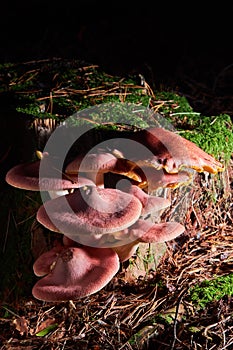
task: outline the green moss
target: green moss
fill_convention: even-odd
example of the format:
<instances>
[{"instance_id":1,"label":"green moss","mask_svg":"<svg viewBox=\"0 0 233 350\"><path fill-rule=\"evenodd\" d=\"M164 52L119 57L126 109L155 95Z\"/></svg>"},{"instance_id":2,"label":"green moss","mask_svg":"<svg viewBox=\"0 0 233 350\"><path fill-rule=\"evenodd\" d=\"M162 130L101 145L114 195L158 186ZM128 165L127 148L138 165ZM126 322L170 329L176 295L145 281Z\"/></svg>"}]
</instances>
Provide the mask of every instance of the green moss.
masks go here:
<instances>
[{"instance_id":1,"label":"green moss","mask_svg":"<svg viewBox=\"0 0 233 350\"><path fill-rule=\"evenodd\" d=\"M4 65L0 66L0 75L2 79L2 84L0 89L0 93L8 91L16 95L19 103L16 107L16 111L37 118L42 118L53 117L59 120L63 119L82 109L98 104L113 102L128 102L148 106L150 99L144 88L138 85L135 78L131 77L124 78L107 74L96 66L91 65L87 65L77 60L72 61L64 60L47 60L26 64Z\"/></svg>"},{"instance_id":2,"label":"green moss","mask_svg":"<svg viewBox=\"0 0 233 350\"><path fill-rule=\"evenodd\" d=\"M167 117L172 122L170 123L174 124L177 128L179 123L182 125L183 124L184 116L188 114L188 115L193 116L197 114L199 115L199 113L195 113L189 103L186 97L182 96L177 93L173 91L155 91L155 96L157 103L159 106L159 112Z\"/></svg>"},{"instance_id":3,"label":"green moss","mask_svg":"<svg viewBox=\"0 0 233 350\"><path fill-rule=\"evenodd\" d=\"M231 119L229 115L225 114L220 114L222 115L210 117L202 116L198 118L192 118L189 122L190 125L192 122L193 129L181 132L181 135L186 138L195 143L204 150L208 153L219 159L226 161L228 163L231 157L233 148L233 124Z\"/></svg>"},{"instance_id":4,"label":"green moss","mask_svg":"<svg viewBox=\"0 0 233 350\"><path fill-rule=\"evenodd\" d=\"M132 104L140 107L149 108L153 111L158 112L164 120L164 127L171 125L184 137L195 143L205 151L220 160L228 162L232 154L233 142L232 122L230 116L225 114L212 117L203 116L193 110L186 97L172 91L155 91L151 94L145 87L139 85L138 77L134 76L123 77L110 75L103 71L96 65L87 64L78 60L53 59L21 64L9 64L0 65L0 71L1 83L0 92L9 92L15 94L15 111L31 118L51 118L61 121L84 109L103 104L113 103L121 105L114 109L113 113L100 115L91 115L92 122L100 123L105 122L113 123L121 121L141 127L156 126L156 119L146 120L132 109L124 110L124 104L128 105ZM83 120L79 123L83 125Z\"/></svg>"},{"instance_id":5,"label":"green moss","mask_svg":"<svg viewBox=\"0 0 233 350\"><path fill-rule=\"evenodd\" d=\"M69 122L75 125L82 125L82 122L89 122L98 126L102 127L106 127L106 124L110 124L114 125L119 124L131 126L135 126L139 128L146 128L153 124L152 111L143 106L132 103L124 102L126 103L116 102L110 103L105 103L97 105L90 107L85 110L84 115L81 110L76 114L69 118Z\"/></svg>"},{"instance_id":6,"label":"green moss","mask_svg":"<svg viewBox=\"0 0 233 350\"><path fill-rule=\"evenodd\" d=\"M208 303L222 299L225 296L232 296L233 294L233 274L228 274L230 275L222 276L218 277L212 280L208 280L204 281L199 285L197 285L193 287L189 290L189 297L193 304L197 307L201 309L205 308Z\"/></svg>"},{"instance_id":7,"label":"green moss","mask_svg":"<svg viewBox=\"0 0 233 350\"><path fill-rule=\"evenodd\" d=\"M233 143L233 124L230 116L226 114L221 114L218 116L204 116L194 111L189 104L186 98L175 93L174 92L161 92L155 93L157 99L161 101L161 105L159 108L159 112L165 115L165 116L180 134L180 135L193 142L202 149L216 158L227 163L228 163L232 155Z\"/></svg>"}]
</instances>

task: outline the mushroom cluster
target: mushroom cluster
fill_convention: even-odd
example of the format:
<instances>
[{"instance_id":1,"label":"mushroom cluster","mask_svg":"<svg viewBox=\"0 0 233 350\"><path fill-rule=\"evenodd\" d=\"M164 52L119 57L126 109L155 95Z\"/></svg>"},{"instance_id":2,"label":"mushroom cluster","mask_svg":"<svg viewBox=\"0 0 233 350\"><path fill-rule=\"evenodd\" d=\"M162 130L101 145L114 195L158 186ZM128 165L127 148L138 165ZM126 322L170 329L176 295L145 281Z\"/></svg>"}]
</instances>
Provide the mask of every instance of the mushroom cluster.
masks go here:
<instances>
[{"instance_id":1,"label":"mushroom cluster","mask_svg":"<svg viewBox=\"0 0 233 350\"><path fill-rule=\"evenodd\" d=\"M32 293L35 298L45 301L59 301L74 300L94 293L106 286L119 270L121 263L129 259L136 251L140 243L166 242L174 239L185 231L185 227L179 223L174 221L164 222L152 220L155 216L159 217L164 210L170 206L170 200L154 195L153 190L160 188L174 188L189 183L192 179L192 169L198 172L207 172L215 174L224 170L224 166L218 161L191 142L183 138L174 132L159 128L151 128L130 133L130 139L149 150L147 158L143 152L129 153L133 151L125 148L122 142L113 150L99 148L94 152L75 155L62 170L62 174L56 166L56 159L45 152L39 154L41 159L25 164L19 164L10 169L6 175L6 182L14 187L33 191L48 192L50 196L40 207L37 213L37 221L52 232L61 233L62 240L54 244L53 248L36 258L33 267L35 275L40 277L32 289ZM42 164L44 170L41 175L40 171Z\"/></svg>"}]
</instances>

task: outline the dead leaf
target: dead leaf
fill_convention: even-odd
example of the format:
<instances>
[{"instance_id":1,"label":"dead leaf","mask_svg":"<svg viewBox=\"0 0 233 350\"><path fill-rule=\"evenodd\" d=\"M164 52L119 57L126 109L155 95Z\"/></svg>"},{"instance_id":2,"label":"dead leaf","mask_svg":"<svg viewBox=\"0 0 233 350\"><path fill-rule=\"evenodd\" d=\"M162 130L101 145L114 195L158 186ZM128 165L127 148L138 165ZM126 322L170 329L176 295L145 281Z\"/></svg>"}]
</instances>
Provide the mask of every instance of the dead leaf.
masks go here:
<instances>
[{"instance_id":1,"label":"dead leaf","mask_svg":"<svg viewBox=\"0 0 233 350\"><path fill-rule=\"evenodd\" d=\"M13 320L13 324L14 324L17 331L19 331L20 335L24 335L24 333L27 337L28 333L28 322L25 318L24 316L20 317L19 317Z\"/></svg>"}]
</instances>

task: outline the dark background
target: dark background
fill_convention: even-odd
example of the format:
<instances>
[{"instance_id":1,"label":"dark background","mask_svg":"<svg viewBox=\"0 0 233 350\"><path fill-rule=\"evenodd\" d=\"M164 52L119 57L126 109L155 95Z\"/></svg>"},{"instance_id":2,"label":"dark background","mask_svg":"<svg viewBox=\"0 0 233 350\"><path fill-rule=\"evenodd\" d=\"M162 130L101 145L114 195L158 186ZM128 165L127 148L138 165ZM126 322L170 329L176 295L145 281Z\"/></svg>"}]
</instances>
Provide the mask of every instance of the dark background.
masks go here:
<instances>
[{"instance_id":1,"label":"dark background","mask_svg":"<svg viewBox=\"0 0 233 350\"><path fill-rule=\"evenodd\" d=\"M9 2L1 5L0 37L0 63L19 62L55 57L82 59L87 62L100 65L106 71L112 74L141 73L151 83L158 87L162 84L173 86L182 85L182 81L188 76L211 85L219 72L229 65L233 64L232 49L232 31L233 6L232 2L220 2L207 4L203 1L187 2L173 2L142 1L138 3L131 1L106 2L98 1L39 1L27 1Z\"/></svg>"}]
</instances>

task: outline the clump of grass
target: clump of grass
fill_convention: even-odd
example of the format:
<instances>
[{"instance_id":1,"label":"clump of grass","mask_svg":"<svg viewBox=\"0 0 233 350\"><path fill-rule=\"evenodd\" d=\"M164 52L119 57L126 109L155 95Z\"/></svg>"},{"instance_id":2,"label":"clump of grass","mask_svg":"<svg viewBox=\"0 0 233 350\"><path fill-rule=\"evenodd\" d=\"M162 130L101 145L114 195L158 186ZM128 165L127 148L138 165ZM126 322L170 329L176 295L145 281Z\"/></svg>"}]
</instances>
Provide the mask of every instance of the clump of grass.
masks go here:
<instances>
[{"instance_id":1,"label":"clump of grass","mask_svg":"<svg viewBox=\"0 0 233 350\"><path fill-rule=\"evenodd\" d=\"M228 274L230 275L226 275L218 277L212 280L206 280L204 281L200 284L193 287L189 290L189 297L193 304L200 309L204 309L207 305L208 303L222 299L225 296L232 296L233 294L233 274Z\"/></svg>"}]
</instances>

